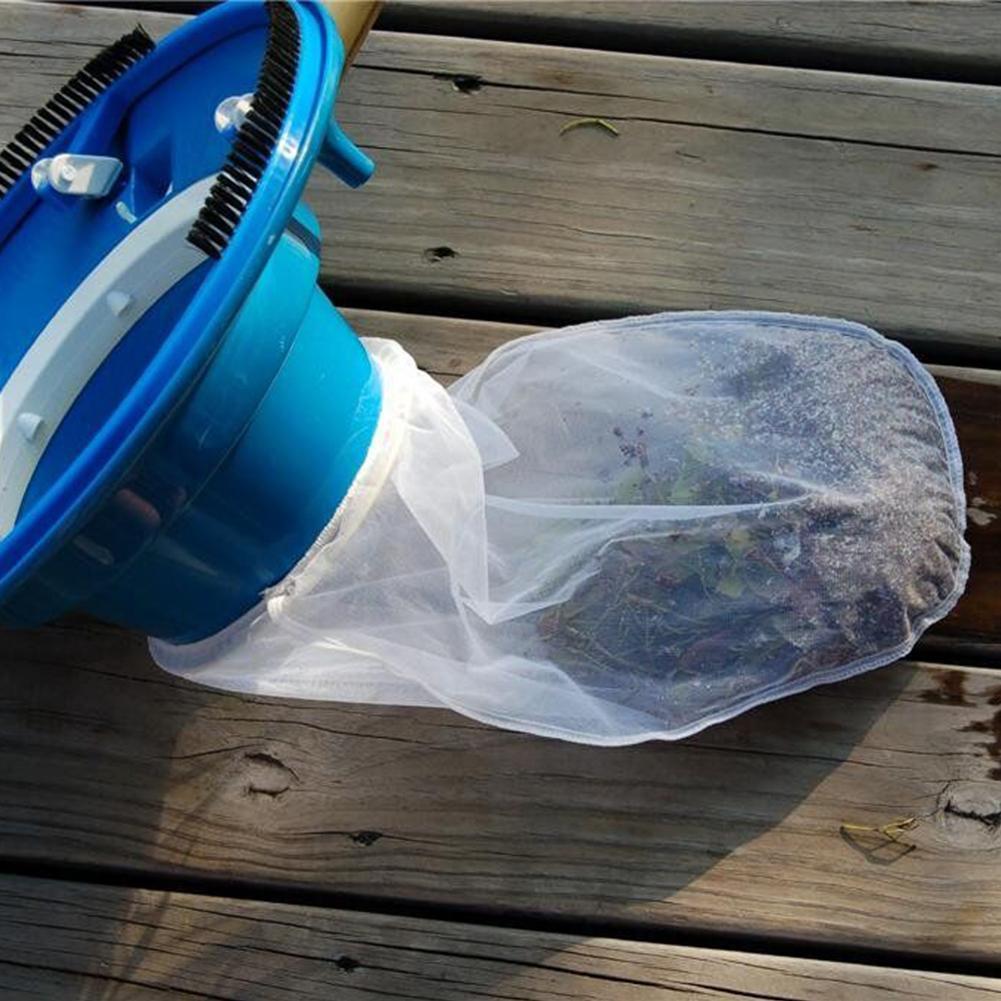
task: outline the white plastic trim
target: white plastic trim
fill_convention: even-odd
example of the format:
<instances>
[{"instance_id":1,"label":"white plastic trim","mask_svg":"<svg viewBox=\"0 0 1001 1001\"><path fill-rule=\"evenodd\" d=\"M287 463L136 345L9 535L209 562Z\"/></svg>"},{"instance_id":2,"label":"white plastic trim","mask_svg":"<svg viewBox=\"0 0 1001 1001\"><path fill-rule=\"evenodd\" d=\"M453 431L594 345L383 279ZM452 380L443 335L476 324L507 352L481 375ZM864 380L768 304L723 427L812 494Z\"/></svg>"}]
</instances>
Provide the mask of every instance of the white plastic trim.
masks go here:
<instances>
[{"instance_id":1,"label":"white plastic trim","mask_svg":"<svg viewBox=\"0 0 1001 1001\"><path fill-rule=\"evenodd\" d=\"M186 236L215 179L214 175L188 187L133 230L91 272L37 337L0 391L0 539L14 526L29 483L51 437L97 369L147 310L206 258L203 252L187 243Z\"/></svg>"}]
</instances>

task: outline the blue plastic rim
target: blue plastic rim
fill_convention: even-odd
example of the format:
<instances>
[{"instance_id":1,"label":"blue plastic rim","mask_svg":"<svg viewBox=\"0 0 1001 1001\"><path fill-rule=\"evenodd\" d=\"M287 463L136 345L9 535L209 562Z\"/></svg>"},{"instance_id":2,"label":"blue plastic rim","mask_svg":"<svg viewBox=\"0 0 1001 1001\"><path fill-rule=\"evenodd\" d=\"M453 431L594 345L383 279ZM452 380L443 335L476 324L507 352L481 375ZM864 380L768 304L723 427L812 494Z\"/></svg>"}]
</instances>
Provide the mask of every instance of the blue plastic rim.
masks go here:
<instances>
[{"instance_id":1,"label":"blue plastic rim","mask_svg":"<svg viewBox=\"0 0 1001 1001\"><path fill-rule=\"evenodd\" d=\"M299 201L309 173L318 158L353 186L368 178L372 164L330 119L344 51L326 12L312 3L295 3L301 41L296 81L283 132L253 197L220 260L206 259L143 314L82 390L49 442L31 480L13 529L0 541L0 622L18 627L40 623L69 610L80 610L179 644L203 639L238 617L301 558L343 499L368 450L379 414L380 382L361 343L317 287L319 232L314 216ZM25 177L0 202L0 278L6 324L0 355L0 384L7 380L38 334L88 274L139 224L191 184L219 172L230 146L214 125L214 110L224 98L254 91L267 36L267 14L260 3L232 0L187 23L113 85L44 151L114 155L125 163L117 189L107 198L63 206L37 196Z\"/></svg>"}]
</instances>

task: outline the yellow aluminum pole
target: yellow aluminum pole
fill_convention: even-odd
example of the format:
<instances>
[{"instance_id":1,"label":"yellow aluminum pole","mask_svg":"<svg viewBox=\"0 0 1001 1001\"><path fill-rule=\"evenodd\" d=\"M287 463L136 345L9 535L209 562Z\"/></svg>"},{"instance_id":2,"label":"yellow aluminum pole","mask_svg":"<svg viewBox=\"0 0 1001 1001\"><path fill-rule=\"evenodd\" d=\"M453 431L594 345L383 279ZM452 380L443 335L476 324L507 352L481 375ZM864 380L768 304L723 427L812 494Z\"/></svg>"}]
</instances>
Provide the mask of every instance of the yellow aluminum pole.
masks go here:
<instances>
[{"instance_id":1,"label":"yellow aluminum pole","mask_svg":"<svg viewBox=\"0 0 1001 1001\"><path fill-rule=\"evenodd\" d=\"M349 66L377 17L381 4L381 0L324 0L324 5L337 27L345 48L346 56L345 68Z\"/></svg>"}]
</instances>

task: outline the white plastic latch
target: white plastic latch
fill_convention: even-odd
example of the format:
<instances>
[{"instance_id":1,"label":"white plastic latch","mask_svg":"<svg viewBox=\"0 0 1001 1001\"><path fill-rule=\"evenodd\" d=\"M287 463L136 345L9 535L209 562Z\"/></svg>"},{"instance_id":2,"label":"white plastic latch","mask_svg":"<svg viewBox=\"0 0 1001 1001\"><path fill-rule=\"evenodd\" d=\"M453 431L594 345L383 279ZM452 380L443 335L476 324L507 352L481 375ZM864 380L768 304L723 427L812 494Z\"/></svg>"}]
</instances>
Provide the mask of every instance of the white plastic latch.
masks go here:
<instances>
[{"instance_id":1,"label":"white plastic latch","mask_svg":"<svg viewBox=\"0 0 1001 1001\"><path fill-rule=\"evenodd\" d=\"M106 196L110 191L122 168L122 162L115 157L92 156L77 154L60 154L54 157L39 160L32 166L31 177L33 186L39 192L48 187L61 194L81 197L98 198Z\"/></svg>"},{"instance_id":2,"label":"white plastic latch","mask_svg":"<svg viewBox=\"0 0 1001 1001\"><path fill-rule=\"evenodd\" d=\"M229 97L220 102L215 112L214 118L215 126L220 133L224 133L234 129L238 129L243 123L252 106L254 94L249 92L248 94Z\"/></svg>"}]
</instances>

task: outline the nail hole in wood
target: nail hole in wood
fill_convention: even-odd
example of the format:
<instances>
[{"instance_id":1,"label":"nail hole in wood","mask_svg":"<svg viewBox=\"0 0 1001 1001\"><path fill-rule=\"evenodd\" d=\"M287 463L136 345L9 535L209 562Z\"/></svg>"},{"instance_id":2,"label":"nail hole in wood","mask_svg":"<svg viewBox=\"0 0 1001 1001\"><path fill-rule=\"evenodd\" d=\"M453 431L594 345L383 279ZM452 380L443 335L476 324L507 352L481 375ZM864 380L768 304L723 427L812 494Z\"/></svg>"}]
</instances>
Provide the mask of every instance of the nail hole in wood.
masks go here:
<instances>
[{"instance_id":1,"label":"nail hole in wood","mask_svg":"<svg viewBox=\"0 0 1001 1001\"><path fill-rule=\"evenodd\" d=\"M431 263L437 263L444 260L457 257L459 253L449 246L439 246L437 247L427 248L423 253L425 260Z\"/></svg>"},{"instance_id":2,"label":"nail hole in wood","mask_svg":"<svg viewBox=\"0 0 1001 1001\"><path fill-rule=\"evenodd\" d=\"M466 74L440 74L437 78L451 82L453 89L464 94L469 94L474 93L480 90L482 86L482 78L476 75Z\"/></svg>"}]
</instances>

